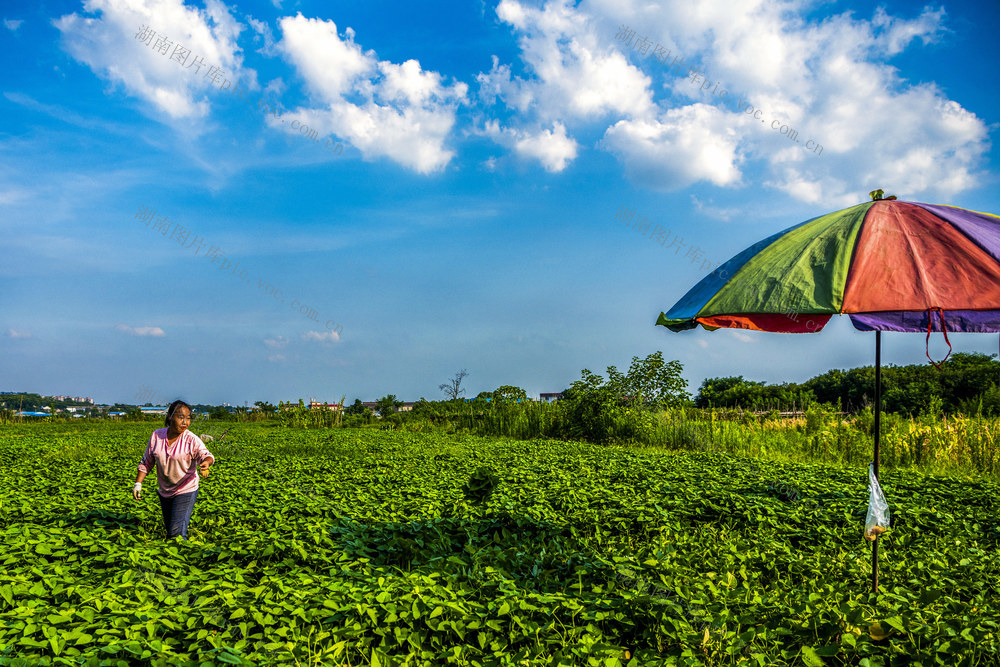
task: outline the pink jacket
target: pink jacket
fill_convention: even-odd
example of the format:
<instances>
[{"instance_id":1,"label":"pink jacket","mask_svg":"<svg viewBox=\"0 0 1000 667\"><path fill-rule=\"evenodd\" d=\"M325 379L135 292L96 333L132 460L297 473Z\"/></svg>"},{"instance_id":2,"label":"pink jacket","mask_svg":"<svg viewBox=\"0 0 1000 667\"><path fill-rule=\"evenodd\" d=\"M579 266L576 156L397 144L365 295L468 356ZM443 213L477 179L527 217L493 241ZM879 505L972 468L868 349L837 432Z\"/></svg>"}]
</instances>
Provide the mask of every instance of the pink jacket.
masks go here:
<instances>
[{"instance_id":1,"label":"pink jacket","mask_svg":"<svg viewBox=\"0 0 1000 667\"><path fill-rule=\"evenodd\" d=\"M188 430L184 431L172 445L168 445L167 436L168 429L164 427L153 432L144 455L138 467L139 472L149 473L155 464L157 470L158 492L162 497L170 497L180 494L193 492L199 488L199 478L196 467L204 460L216 460L198 436Z\"/></svg>"}]
</instances>

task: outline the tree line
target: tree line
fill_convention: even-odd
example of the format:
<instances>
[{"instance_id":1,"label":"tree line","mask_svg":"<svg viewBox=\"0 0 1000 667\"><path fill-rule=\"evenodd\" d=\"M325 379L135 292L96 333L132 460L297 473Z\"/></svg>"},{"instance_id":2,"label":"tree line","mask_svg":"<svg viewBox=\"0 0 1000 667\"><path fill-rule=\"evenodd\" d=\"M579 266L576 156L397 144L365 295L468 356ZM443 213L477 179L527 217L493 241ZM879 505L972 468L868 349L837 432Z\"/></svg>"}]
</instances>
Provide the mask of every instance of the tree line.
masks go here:
<instances>
[{"instance_id":1,"label":"tree line","mask_svg":"<svg viewBox=\"0 0 1000 667\"><path fill-rule=\"evenodd\" d=\"M890 365L882 368L882 389L883 411L908 416L930 413L1000 416L1000 365L993 355L977 353L954 353L939 369L928 363L899 366ZM774 410L803 410L813 404L824 404L843 412L856 413L874 404L875 366L865 366L846 370L831 370L800 383L769 384L745 379L741 376L712 378L704 380L694 401L694 407L738 408L755 411Z\"/></svg>"}]
</instances>

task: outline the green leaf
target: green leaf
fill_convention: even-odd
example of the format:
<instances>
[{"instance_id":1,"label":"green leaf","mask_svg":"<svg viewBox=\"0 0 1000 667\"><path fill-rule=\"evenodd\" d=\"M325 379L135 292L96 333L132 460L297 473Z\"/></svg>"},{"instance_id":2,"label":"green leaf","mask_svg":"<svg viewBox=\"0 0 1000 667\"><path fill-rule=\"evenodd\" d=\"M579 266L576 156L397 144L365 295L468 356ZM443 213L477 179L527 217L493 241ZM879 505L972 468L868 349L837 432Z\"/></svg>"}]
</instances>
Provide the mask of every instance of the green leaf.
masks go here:
<instances>
[{"instance_id":1,"label":"green leaf","mask_svg":"<svg viewBox=\"0 0 1000 667\"><path fill-rule=\"evenodd\" d=\"M4 584L6 585L0 586L0 596L6 601L8 605L13 606L13 592L12 587L8 584Z\"/></svg>"},{"instance_id":2,"label":"green leaf","mask_svg":"<svg viewBox=\"0 0 1000 667\"><path fill-rule=\"evenodd\" d=\"M892 616L894 617L887 618L884 622L894 628L902 632L907 631L900 616Z\"/></svg>"},{"instance_id":3,"label":"green leaf","mask_svg":"<svg viewBox=\"0 0 1000 667\"><path fill-rule=\"evenodd\" d=\"M801 654L804 664L808 667L825 667L825 662L812 647L803 647Z\"/></svg>"}]
</instances>

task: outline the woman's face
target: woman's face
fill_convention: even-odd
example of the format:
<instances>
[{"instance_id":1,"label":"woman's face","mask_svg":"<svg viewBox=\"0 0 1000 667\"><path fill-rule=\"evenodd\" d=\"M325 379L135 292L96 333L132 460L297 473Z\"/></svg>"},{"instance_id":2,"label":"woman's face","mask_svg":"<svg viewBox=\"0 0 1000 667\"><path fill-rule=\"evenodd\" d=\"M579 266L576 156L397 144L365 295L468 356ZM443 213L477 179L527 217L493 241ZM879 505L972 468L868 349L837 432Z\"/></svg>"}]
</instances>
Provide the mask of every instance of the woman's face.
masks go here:
<instances>
[{"instance_id":1,"label":"woman's face","mask_svg":"<svg viewBox=\"0 0 1000 667\"><path fill-rule=\"evenodd\" d=\"M184 406L179 406L174 412L170 420L171 427L174 432L181 433L187 430L191 421L190 409Z\"/></svg>"}]
</instances>

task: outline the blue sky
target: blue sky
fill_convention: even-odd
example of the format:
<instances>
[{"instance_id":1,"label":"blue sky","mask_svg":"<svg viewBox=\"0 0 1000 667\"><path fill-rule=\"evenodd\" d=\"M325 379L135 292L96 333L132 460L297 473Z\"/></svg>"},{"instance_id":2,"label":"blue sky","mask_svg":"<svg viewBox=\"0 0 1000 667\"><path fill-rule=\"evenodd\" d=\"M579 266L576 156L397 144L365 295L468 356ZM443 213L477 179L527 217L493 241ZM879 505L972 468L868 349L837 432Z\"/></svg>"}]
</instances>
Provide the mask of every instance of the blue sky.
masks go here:
<instances>
[{"instance_id":1,"label":"blue sky","mask_svg":"<svg viewBox=\"0 0 1000 667\"><path fill-rule=\"evenodd\" d=\"M996 145L1000 50L991 29L1000 19L998 3L740 2L588 2L390 3L98 0L85 2L3 3L0 45L8 55L0 98L0 276L0 390L93 396L98 402L134 401L137 395L211 403L318 399L441 398L438 386L464 367L468 395L514 383L532 394L563 389L586 367L599 372L658 350L683 363L692 394L705 377L737 375L764 381L802 381L825 370L873 363L873 339L838 317L818 336L728 331L671 333L653 322L710 270L752 243L803 220L863 201L878 186L905 199L1000 213ZM885 363L924 362L923 336L887 333L882 340ZM964 334L952 338L956 350L995 352L996 336ZM647 218L666 244L621 223L623 209ZM944 343L934 339L931 356L944 356Z\"/></svg>"}]
</instances>

